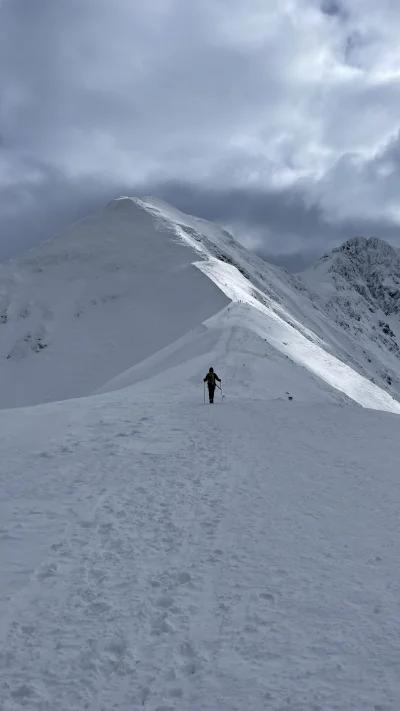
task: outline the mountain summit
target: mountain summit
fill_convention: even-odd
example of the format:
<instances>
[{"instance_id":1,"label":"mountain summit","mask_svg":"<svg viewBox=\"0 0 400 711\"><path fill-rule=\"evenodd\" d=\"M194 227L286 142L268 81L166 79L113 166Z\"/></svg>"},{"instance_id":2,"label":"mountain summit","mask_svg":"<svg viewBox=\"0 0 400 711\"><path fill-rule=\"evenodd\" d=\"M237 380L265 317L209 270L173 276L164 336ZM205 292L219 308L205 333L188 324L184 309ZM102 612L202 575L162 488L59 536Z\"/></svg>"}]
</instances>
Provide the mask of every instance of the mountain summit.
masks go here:
<instances>
[{"instance_id":1,"label":"mountain summit","mask_svg":"<svg viewBox=\"0 0 400 711\"><path fill-rule=\"evenodd\" d=\"M339 289L343 288L346 283L360 293L370 304L374 309L379 308L387 315L396 314L400 312L400 251L379 238L369 238L357 237L347 241L320 260L314 268L315 271L321 266L331 274L333 280Z\"/></svg>"},{"instance_id":2,"label":"mountain summit","mask_svg":"<svg viewBox=\"0 0 400 711\"><path fill-rule=\"evenodd\" d=\"M150 213L134 200L120 199L111 202L99 213L81 221L59 236L26 253L23 258L0 264L0 405L6 408L88 395L119 373L146 358L197 326L229 303L227 297L206 276L192 265L198 257L195 249L178 241L174 233L156 224Z\"/></svg>"}]
</instances>

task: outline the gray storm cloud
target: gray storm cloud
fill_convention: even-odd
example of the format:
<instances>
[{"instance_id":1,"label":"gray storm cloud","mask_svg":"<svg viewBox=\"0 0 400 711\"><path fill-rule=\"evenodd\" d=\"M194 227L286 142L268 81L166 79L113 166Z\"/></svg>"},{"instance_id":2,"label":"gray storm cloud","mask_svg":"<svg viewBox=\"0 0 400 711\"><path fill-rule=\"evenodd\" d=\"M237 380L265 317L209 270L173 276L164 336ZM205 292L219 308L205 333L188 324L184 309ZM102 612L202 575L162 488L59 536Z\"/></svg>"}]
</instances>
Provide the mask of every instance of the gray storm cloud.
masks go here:
<instances>
[{"instance_id":1,"label":"gray storm cloud","mask_svg":"<svg viewBox=\"0 0 400 711\"><path fill-rule=\"evenodd\" d=\"M399 149L400 51L396 34L400 21L400 4L387 0L280 0L275 2L231 0L150 0L0 0L0 259L34 245L118 194L152 192L189 211L225 224L262 255L294 265L323 252L351 234L377 234L399 245Z\"/></svg>"}]
</instances>

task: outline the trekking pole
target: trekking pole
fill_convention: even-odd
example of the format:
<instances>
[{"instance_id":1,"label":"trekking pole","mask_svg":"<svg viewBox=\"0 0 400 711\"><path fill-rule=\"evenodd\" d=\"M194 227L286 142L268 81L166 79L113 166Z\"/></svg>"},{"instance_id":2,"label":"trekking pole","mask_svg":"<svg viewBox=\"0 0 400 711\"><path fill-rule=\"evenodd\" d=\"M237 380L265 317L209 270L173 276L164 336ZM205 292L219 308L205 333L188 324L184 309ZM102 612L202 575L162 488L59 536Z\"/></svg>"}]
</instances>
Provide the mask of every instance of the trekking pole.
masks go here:
<instances>
[{"instance_id":1,"label":"trekking pole","mask_svg":"<svg viewBox=\"0 0 400 711\"><path fill-rule=\"evenodd\" d=\"M206 385L205 387L205 382L203 383L204 385L204 405L206 401L205 396L205 391Z\"/></svg>"},{"instance_id":2,"label":"trekking pole","mask_svg":"<svg viewBox=\"0 0 400 711\"><path fill-rule=\"evenodd\" d=\"M221 386L220 386L216 384L216 386L221 392L221 399L223 402L224 396L222 392L222 384L221 382Z\"/></svg>"}]
</instances>

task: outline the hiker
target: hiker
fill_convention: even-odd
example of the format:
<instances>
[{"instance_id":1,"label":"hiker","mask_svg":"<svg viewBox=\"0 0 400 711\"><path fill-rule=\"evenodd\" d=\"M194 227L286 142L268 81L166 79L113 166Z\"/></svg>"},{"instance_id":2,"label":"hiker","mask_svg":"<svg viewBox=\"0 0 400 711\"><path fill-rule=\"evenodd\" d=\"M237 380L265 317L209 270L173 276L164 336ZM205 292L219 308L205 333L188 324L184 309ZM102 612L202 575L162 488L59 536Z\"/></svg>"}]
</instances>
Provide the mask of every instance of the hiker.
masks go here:
<instances>
[{"instance_id":1,"label":"hiker","mask_svg":"<svg viewBox=\"0 0 400 711\"><path fill-rule=\"evenodd\" d=\"M216 381L221 382L221 380L210 366L209 371L203 381L207 382L209 394L209 401L211 405L214 401L214 394L216 385Z\"/></svg>"}]
</instances>

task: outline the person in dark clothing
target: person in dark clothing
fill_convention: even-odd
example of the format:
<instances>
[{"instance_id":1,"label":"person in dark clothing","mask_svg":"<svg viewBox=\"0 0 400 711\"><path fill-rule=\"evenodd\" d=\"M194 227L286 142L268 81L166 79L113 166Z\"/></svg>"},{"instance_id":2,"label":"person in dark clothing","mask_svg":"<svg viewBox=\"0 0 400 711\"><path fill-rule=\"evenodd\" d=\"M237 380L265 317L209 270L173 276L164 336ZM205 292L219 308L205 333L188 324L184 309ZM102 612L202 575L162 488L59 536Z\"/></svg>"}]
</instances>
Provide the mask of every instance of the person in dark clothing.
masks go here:
<instances>
[{"instance_id":1,"label":"person in dark clothing","mask_svg":"<svg viewBox=\"0 0 400 711\"><path fill-rule=\"evenodd\" d=\"M211 405L214 401L214 394L216 385L216 381L221 382L221 380L214 371L212 367L210 367L209 371L206 376L203 380L207 383L209 395L209 401Z\"/></svg>"}]
</instances>

